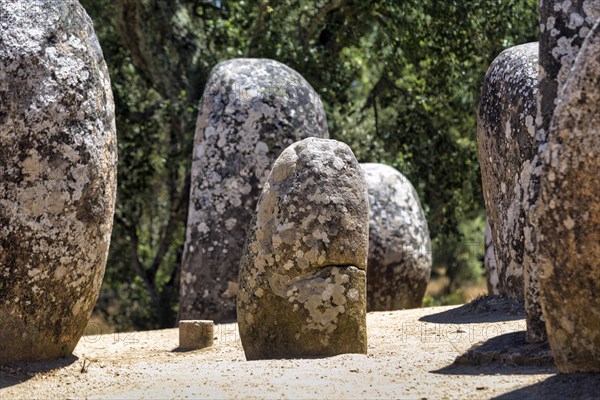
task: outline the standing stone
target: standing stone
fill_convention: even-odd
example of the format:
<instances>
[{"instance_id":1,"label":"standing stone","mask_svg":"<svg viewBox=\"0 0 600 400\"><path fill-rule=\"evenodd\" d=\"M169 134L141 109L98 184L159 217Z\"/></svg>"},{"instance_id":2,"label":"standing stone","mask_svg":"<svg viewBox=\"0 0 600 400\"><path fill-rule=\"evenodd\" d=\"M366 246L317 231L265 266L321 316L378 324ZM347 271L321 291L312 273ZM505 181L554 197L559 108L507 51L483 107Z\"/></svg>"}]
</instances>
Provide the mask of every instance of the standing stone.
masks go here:
<instances>
[{"instance_id":1,"label":"standing stone","mask_svg":"<svg viewBox=\"0 0 600 400\"><path fill-rule=\"evenodd\" d=\"M366 273L368 249L369 214L367 189L363 173L350 148L345 144L332 140L309 138L288 147L276 161L261 196L240 267L240 291L237 301L237 310L240 335L247 359L331 356L344 353L367 353L366 320Z\"/></svg>"},{"instance_id":2,"label":"standing stone","mask_svg":"<svg viewBox=\"0 0 600 400\"><path fill-rule=\"evenodd\" d=\"M544 154L539 207L540 281L542 306L555 363L561 372L600 372L600 274L600 22L593 27L585 40L570 74L564 84L560 84L557 106L554 112L548 136L548 149Z\"/></svg>"},{"instance_id":3,"label":"standing stone","mask_svg":"<svg viewBox=\"0 0 600 400\"><path fill-rule=\"evenodd\" d=\"M285 148L294 142L309 137L328 137L327 121L321 101L310 85L297 72L282 64L268 59L235 59L218 64L213 70L206 87L197 123L192 168L192 185L187 227L187 235L181 275L181 318L186 319L206 319L221 320L235 318L235 299L237 292L238 270L243 248L259 196L274 161Z\"/></svg>"},{"instance_id":4,"label":"standing stone","mask_svg":"<svg viewBox=\"0 0 600 400\"><path fill-rule=\"evenodd\" d=\"M537 84L538 43L530 43L507 49L498 56L489 68L485 79L478 112L478 144L483 186L489 223L491 230L497 264L498 284L498 291L517 301L524 302L523 259L525 248L531 245L531 228L527 225L525 216L531 206L529 201L528 184L531 174L531 161L537 150L534 142Z\"/></svg>"},{"instance_id":5,"label":"standing stone","mask_svg":"<svg viewBox=\"0 0 600 400\"><path fill-rule=\"evenodd\" d=\"M484 267L486 274L488 293L488 295L495 295L499 294L498 288L499 280L497 271L495 255L493 242L491 234L491 229L488 221L486 224L484 250Z\"/></svg>"},{"instance_id":6,"label":"standing stone","mask_svg":"<svg viewBox=\"0 0 600 400\"><path fill-rule=\"evenodd\" d=\"M103 276L112 227L116 186L116 138L113 100L107 68L90 19L77 1L32 0L25 2L0 0L0 363L65 357L71 353L84 331L97 298Z\"/></svg>"},{"instance_id":7,"label":"standing stone","mask_svg":"<svg viewBox=\"0 0 600 400\"><path fill-rule=\"evenodd\" d=\"M555 109L557 89L565 82L581 46L590 29L600 16L600 2L596 0L551 1L540 0L540 33L539 66L536 125L535 143L537 150L532 160L532 175L528 185L529 201L532 206L526 216L528 224L531 228L531 246L526 247L524 257L525 296L527 316L527 340L532 341L541 341L546 339L546 327L542 315L540 296L540 286L538 282L540 246L537 239L538 223L538 208L540 193L540 178L543 166L542 155L547 149L549 126Z\"/></svg>"},{"instance_id":8,"label":"standing stone","mask_svg":"<svg viewBox=\"0 0 600 400\"><path fill-rule=\"evenodd\" d=\"M537 111L538 57L538 42L509 48L500 54L488 70L480 103L478 122L478 142L484 192L493 241L498 279L498 292L525 304L527 328L527 342L542 342L547 337L539 303L538 286L535 279L537 267L536 254L538 250L534 237L535 226L532 218L540 186L535 183L541 167L536 163L539 147L544 144L536 139L535 119Z\"/></svg>"},{"instance_id":9,"label":"standing stone","mask_svg":"<svg viewBox=\"0 0 600 400\"><path fill-rule=\"evenodd\" d=\"M369 233L369 252L367 274L367 310L372 311L381 311L420 307L430 277L432 264L430 239L427 222L419 201L418 195L409 180L395 169L386 165L369 163L360 165L364 171L369 195L370 214Z\"/></svg>"}]
</instances>

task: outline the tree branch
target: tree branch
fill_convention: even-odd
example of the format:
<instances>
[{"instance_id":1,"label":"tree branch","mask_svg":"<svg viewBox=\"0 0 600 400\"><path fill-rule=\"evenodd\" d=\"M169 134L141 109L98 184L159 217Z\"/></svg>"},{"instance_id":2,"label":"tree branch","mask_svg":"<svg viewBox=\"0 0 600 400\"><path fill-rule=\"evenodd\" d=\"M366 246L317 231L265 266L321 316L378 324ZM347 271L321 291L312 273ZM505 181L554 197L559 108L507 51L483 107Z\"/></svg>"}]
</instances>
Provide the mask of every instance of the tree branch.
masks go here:
<instances>
[{"instance_id":1,"label":"tree branch","mask_svg":"<svg viewBox=\"0 0 600 400\"><path fill-rule=\"evenodd\" d=\"M130 246L130 251L131 265L134 272L141 277L154 305L157 309L160 305L160 296L155 286L153 279L151 279L140 260L138 251L139 241L137 233L137 227L134 225L130 225L121 217L115 216L116 221L128 231L131 237Z\"/></svg>"}]
</instances>

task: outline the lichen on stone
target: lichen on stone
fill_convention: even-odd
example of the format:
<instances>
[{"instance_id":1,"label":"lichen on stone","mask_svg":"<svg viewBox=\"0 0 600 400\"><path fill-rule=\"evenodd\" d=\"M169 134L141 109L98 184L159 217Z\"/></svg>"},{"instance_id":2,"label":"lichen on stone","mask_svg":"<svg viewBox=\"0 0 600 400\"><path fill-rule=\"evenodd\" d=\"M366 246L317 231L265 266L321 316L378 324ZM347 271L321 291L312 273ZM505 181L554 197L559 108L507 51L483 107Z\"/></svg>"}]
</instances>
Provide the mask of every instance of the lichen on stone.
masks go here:
<instances>
[{"instance_id":1,"label":"lichen on stone","mask_svg":"<svg viewBox=\"0 0 600 400\"><path fill-rule=\"evenodd\" d=\"M491 234L491 229L488 221L486 225L484 240L484 267L486 274L486 278L488 293L488 295L495 295L499 294L498 285L499 285L499 281L496 264L496 256L495 256L493 240Z\"/></svg>"}]
</instances>

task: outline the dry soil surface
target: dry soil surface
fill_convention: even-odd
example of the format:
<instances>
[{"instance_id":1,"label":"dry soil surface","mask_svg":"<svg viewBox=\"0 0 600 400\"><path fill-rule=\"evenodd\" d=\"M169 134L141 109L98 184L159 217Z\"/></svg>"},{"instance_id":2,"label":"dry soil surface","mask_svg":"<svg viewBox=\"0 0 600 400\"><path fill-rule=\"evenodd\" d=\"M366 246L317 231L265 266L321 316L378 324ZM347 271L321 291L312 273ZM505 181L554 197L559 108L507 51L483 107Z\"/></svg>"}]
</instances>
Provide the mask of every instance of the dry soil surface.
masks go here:
<instances>
[{"instance_id":1,"label":"dry soil surface","mask_svg":"<svg viewBox=\"0 0 600 400\"><path fill-rule=\"evenodd\" d=\"M108 398L127 399L150 398L311 398L407 398L412 399L477 398L597 398L600 394L600 375L558 375L552 365L532 366L515 366L491 362L483 366L453 365L453 361L472 346L501 335L524 330L526 325L520 315L500 310L473 313L467 306L429 308L368 314L368 355L342 355L328 358L256 361L246 362L235 323L215 326L215 345L210 348L187 352L177 351L178 331L173 329L155 331L83 336L71 358L50 362L11 365L0 367L0 399L61 398Z\"/></svg>"}]
</instances>

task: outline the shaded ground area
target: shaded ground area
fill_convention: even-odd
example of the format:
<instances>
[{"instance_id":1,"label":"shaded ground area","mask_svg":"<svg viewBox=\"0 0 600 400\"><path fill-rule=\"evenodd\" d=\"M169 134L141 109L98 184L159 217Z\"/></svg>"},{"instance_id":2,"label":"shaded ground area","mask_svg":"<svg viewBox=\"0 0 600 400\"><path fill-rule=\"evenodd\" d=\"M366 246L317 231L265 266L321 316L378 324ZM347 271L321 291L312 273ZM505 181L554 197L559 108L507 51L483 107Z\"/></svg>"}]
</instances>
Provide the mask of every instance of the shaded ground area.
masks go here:
<instances>
[{"instance_id":1,"label":"shaded ground area","mask_svg":"<svg viewBox=\"0 0 600 400\"><path fill-rule=\"evenodd\" d=\"M495 295L491 296L481 296L466 304L443 311L421 317L420 321L443 324L461 323L465 324L476 323L495 322L511 320L520 320L524 319L526 315L523 304L512 300L503 295Z\"/></svg>"},{"instance_id":2,"label":"shaded ground area","mask_svg":"<svg viewBox=\"0 0 600 400\"><path fill-rule=\"evenodd\" d=\"M581 398L594 398L599 386L598 375L574 376L557 375L552 366L512 366L495 359L484 365L455 365L453 361L478 343L484 344L496 337L524 330L525 320L495 316L491 322L426 323L437 315L448 315L462 308L453 306L390 312L368 313L369 355L345 355L321 359L253 361L245 361L235 324L216 325L215 344L212 348L189 352L176 352L178 337L176 329L145 332L88 336L82 338L72 358L56 362L14 365L0 368L0 398L210 398L472 398L566 398L578 393Z\"/></svg>"},{"instance_id":3,"label":"shaded ground area","mask_svg":"<svg viewBox=\"0 0 600 400\"><path fill-rule=\"evenodd\" d=\"M553 367L553 361L551 351L548 343L526 343L526 331L518 331L504 334L494 337L480 344L474 346L455 360L455 364L462 365L486 365L490 363L500 363L514 365L527 365Z\"/></svg>"}]
</instances>

